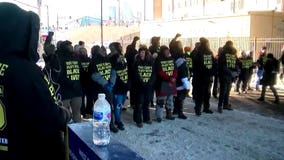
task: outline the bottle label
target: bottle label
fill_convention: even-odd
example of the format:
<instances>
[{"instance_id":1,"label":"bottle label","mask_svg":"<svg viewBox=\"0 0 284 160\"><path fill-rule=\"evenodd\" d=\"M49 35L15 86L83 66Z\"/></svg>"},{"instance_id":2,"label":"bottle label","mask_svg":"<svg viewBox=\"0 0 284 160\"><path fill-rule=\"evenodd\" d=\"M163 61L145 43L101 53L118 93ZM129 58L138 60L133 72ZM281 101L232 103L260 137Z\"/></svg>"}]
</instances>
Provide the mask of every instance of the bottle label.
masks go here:
<instances>
[{"instance_id":1,"label":"bottle label","mask_svg":"<svg viewBox=\"0 0 284 160\"><path fill-rule=\"evenodd\" d=\"M109 113L111 112L107 113L107 118L110 119L111 119L111 113Z\"/></svg>"},{"instance_id":2,"label":"bottle label","mask_svg":"<svg viewBox=\"0 0 284 160\"><path fill-rule=\"evenodd\" d=\"M96 120L101 121L103 118L103 113L101 112L94 112L93 115L94 120Z\"/></svg>"}]
</instances>

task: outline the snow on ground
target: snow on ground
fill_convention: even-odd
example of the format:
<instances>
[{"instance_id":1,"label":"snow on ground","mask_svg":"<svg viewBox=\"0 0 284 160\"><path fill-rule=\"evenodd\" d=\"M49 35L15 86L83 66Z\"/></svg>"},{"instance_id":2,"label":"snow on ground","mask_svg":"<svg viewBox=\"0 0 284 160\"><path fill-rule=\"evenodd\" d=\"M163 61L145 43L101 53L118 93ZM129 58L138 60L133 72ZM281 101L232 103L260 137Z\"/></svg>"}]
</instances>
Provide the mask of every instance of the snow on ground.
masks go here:
<instances>
[{"instance_id":1,"label":"snow on ground","mask_svg":"<svg viewBox=\"0 0 284 160\"><path fill-rule=\"evenodd\" d=\"M193 104L191 99L187 98L185 103L188 119L186 120L177 119L173 121L164 119L161 123L155 121L150 125L144 124L143 128L138 128L132 120L132 114L133 110L129 108L122 113L123 120L125 124L125 130L115 134L112 133L112 137L116 139L138 153L147 160L210 160L284 160L284 125L283 120L260 115L255 113L238 110L230 111L225 111L221 114L217 113L216 100L211 100L211 108L215 111L213 115L203 114L199 117L195 116L192 109ZM152 118L154 118L154 108L151 109ZM238 105L237 103L232 105Z\"/></svg>"}]
</instances>

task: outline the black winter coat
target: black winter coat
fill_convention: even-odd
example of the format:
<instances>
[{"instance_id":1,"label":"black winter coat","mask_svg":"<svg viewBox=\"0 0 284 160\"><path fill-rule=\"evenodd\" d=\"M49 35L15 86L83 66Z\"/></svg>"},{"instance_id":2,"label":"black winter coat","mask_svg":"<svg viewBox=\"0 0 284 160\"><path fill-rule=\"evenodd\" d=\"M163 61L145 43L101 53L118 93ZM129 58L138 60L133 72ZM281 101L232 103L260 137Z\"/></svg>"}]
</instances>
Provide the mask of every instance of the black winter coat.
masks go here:
<instances>
[{"instance_id":1,"label":"black winter coat","mask_svg":"<svg viewBox=\"0 0 284 160\"><path fill-rule=\"evenodd\" d=\"M274 85L276 84L277 70L277 65L278 61L274 58L267 58L267 60L263 68L264 68L264 70L263 77L261 81L262 81L262 85Z\"/></svg>"},{"instance_id":2,"label":"black winter coat","mask_svg":"<svg viewBox=\"0 0 284 160\"><path fill-rule=\"evenodd\" d=\"M82 95L82 90L80 80L80 72L81 64L78 58L76 57L71 53L65 52L63 52L58 54L61 68L61 71L58 80L59 85L60 83L59 93L61 94L62 98L62 100L68 99L76 97L81 97Z\"/></svg>"},{"instance_id":3,"label":"black winter coat","mask_svg":"<svg viewBox=\"0 0 284 160\"><path fill-rule=\"evenodd\" d=\"M55 104L54 89L44 76L40 69L36 64L38 55L36 52L38 40L39 26L39 18L34 12L26 12L13 4L0 2L0 21L3 22L0 27L0 116L0 160L31 160L35 159L48 160L60 160L64 159L64 147L61 132L65 127L67 121L65 109L64 109Z\"/></svg>"}]
</instances>

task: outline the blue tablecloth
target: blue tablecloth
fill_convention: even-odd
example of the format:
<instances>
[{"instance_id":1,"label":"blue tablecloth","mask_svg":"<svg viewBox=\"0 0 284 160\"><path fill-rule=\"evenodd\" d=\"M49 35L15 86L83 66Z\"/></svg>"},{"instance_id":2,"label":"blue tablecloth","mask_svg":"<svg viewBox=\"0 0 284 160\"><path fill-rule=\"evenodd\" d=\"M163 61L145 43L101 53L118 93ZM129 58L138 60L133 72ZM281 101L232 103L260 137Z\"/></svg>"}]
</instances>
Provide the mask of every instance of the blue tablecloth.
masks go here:
<instances>
[{"instance_id":1,"label":"blue tablecloth","mask_svg":"<svg viewBox=\"0 0 284 160\"><path fill-rule=\"evenodd\" d=\"M90 122L86 122L82 123L78 123L70 124L68 126L68 130L69 152L69 159L72 160L88 160L86 159L94 160L98 160L96 159L103 160L142 160L143 158L133 151L126 146L121 143L117 140L111 138L110 142L111 143L106 146L103 147L94 145L92 139L92 123Z\"/></svg>"}]
</instances>

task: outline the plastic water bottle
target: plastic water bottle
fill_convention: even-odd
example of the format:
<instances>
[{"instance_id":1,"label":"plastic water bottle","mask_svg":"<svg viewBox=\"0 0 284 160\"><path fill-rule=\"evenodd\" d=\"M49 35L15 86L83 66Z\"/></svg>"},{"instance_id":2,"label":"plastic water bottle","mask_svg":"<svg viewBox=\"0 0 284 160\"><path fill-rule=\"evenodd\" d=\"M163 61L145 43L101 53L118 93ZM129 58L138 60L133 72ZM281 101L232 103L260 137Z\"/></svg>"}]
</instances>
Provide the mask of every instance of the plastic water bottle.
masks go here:
<instances>
[{"instance_id":1,"label":"plastic water bottle","mask_svg":"<svg viewBox=\"0 0 284 160\"><path fill-rule=\"evenodd\" d=\"M109 144L110 140L110 130L109 126L111 118L111 110L110 105L106 99L105 98L105 94L100 93L99 95L98 93L98 98L93 107L93 141L95 145L103 146Z\"/></svg>"}]
</instances>

